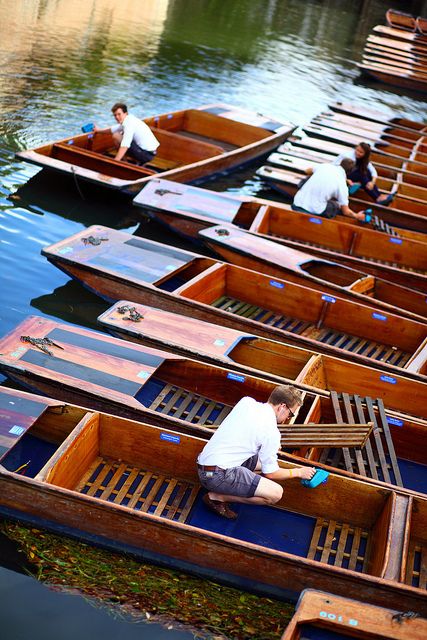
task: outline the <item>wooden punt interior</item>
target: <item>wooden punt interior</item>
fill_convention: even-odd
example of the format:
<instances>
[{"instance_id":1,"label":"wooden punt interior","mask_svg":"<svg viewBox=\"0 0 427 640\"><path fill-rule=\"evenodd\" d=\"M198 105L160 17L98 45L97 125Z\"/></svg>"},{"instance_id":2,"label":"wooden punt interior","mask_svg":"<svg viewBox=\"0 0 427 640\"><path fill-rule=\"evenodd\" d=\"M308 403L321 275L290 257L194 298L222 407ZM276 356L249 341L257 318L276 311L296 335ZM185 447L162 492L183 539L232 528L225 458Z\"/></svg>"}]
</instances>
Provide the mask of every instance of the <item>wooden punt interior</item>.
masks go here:
<instances>
[{"instance_id":1,"label":"wooden punt interior","mask_svg":"<svg viewBox=\"0 0 427 640\"><path fill-rule=\"evenodd\" d=\"M361 423L368 420L374 423L374 427L364 448L311 447L300 447L292 451L295 455L346 471L422 493L427 493L427 451L425 423L414 419L390 417L386 411L382 400L346 393L331 392L331 398L317 396L312 402L306 401L298 420L303 419L305 423L350 422L356 421Z\"/></svg>"},{"instance_id":2,"label":"wooden punt interior","mask_svg":"<svg viewBox=\"0 0 427 640\"><path fill-rule=\"evenodd\" d=\"M354 225L333 221L277 208L273 206L263 205L260 209L256 218L250 230L275 238L287 238L301 242L308 246L329 248L337 252L394 266L403 266L408 269L424 273L427 269L427 256L423 255L424 245L410 242L369 229L360 229Z\"/></svg>"},{"instance_id":3,"label":"wooden punt interior","mask_svg":"<svg viewBox=\"0 0 427 640\"><path fill-rule=\"evenodd\" d=\"M409 322L383 314L378 314L367 307L358 307L357 311L349 302L330 296L323 296L319 292L252 271L245 270L243 278L241 269L232 265L216 264L204 273L176 289L175 293L179 296L209 305L228 313L271 327L371 358L401 367L406 364L425 339L425 327L421 324ZM378 341L380 321L382 340ZM355 324L355 312L358 316Z\"/></svg>"},{"instance_id":4,"label":"wooden punt interior","mask_svg":"<svg viewBox=\"0 0 427 640\"><path fill-rule=\"evenodd\" d=\"M319 489L311 491L309 500L302 500L302 492L307 491L299 482L288 482L285 496L277 507L258 507L247 505L237 505L239 516L235 522L226 521L209 512L204 505L196 471L196 459L204 444L201 440L162 429L95 412L87 412L73 430L34 476L37 481L79 493L87 497L143 513L194 526L322 562L330 565L382 577L386 569L390 531L396 499L395 493L333 476ZM261 508L263 517L254 518L254 508L259 515ZM283 535L284 531L292 530L292 536ZM252 524L247 527L248 517Z\"/></svg>"},{"instance_id":5,"label":"wooden punt interior","mask_svg":"<svg viewBox=\"0 0 427 640\"><path fill-rule=\"evenodd\" d=\"M160 143L155 158L144 166L140 166L128 155L124 161L114 161L115 150L111 130L79 135L36 148L33 152L85 168L94 170L109 176L126 180L134 180L220 155L259 141L272 134L265 128L239 122L208 111L190 109L145 119Z\"/></svg>"},{"instance_id":6,"label":"wooden punt interior","mask_svg":"<svg viewBox=\"0 0 427 640\"><path fill-rule=\"evenodd\" d=\"M411 514L411 518L407 528L407 539L406 554L403 573L402 577L406 584L427 590L427 511L426 504L418 499L414 499Z\"/></svg>"}]
</instances>

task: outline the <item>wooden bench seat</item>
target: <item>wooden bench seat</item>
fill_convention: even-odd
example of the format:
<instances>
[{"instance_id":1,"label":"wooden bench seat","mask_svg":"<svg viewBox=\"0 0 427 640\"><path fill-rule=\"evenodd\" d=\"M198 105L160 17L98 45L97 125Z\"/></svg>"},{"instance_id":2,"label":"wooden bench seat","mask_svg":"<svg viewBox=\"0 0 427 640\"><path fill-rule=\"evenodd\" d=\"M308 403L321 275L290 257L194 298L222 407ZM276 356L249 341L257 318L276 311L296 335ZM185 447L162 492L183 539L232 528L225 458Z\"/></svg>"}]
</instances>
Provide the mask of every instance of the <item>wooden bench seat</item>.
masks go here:
<instances>
[{"instance_id":1,"label":"wooden bench seat","mask_svg":"<svg viewBox=\"0 0 427 640\"><path fill-rule=\"evenodd\" d=\"M334 446L341 447L345 446L352 447L363 447L365 444L373 428L373 421L365 424L352 424L348 423L334 424L311 424L299 425L295 424L291 426L287 425L279 426L282 447L305 446L314 446L329 447Z\"/></svg>"}]
</instances>

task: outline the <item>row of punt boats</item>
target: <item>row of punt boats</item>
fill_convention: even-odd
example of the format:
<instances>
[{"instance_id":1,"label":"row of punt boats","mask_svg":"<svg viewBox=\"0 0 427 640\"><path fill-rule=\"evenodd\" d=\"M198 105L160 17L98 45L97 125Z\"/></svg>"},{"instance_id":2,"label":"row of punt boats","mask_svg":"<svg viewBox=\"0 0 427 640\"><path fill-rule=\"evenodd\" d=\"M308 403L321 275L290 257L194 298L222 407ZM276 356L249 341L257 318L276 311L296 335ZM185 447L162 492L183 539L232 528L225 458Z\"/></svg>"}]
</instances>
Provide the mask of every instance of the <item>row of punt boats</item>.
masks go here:
<instances>
[{"instance_id":1,"label":"row of punt boats","mask_svg":"<svg viewBox=\"0 0 427 640\"><path fill-rule=\"evenodd\" d=\"M97 320L113 336L39 317L29 317L0 340L0 369L14 382L29 388L33 393L0 387L0 513L210 578L282 598L295 598L306 587L329 593L306 592L284 639L301 638L301 625L320 626L321 638L337 637L339 622L364 632L371 624L381 627L384 638L401 638L402 628L421 639L427 614L427 341L425 267L427 246L421 228L406 228L381 221L379 206L376 228L292 212L287 204L217 193L186 184L218 171L217 157L180 167L176 174L162 162L144 177L116 178L105 150L80 153L89 137L76 136L71 144L54 143L19 155L33 162L55 156L54 147L80 146L70 162L59 156L43 165L130 192L140 190L134 202L142 216L150 215L175 231L213 251L220 260L96 225L43 249L47 260L114 305ZM288 425L281 425L280 465L287 469L306 463L331 472L327 483L311 491L289 480L282 501L274 507L238 505L236 521L223 520L205 508L194 462L199 452L234 404L246 394L264 402L276 384L290 383L303 390L303 405ZM197 149L202 137L234 140L233 151L222 149L221 171L247 161L247 151L235 158L244 121L249 133L242 137L254 157L270 152L292 134L294 128L221 105L192 111L181 118L178 139L203 120L194 143ZM420 135L424 126L399 118L384 125ZM357 617L346 597L371 603ZM307 617L307 602L320 611ZM122 163L122 173L141 169ZM278 133L265 136L265 122ZM159 116L157 121L168 128L168 118ZM83 169L72 163L85 157Z\"/></svg>"},{"instance_id":2,"label":"row of punt boats","mask_svg":"<svg viewBox=\"0 0 427 640\"><path fill-rule=\"evenodd\" d=\"M377 25L368 37L364 50L362 62L358 65L363 74L381 82L422 92L427 92L427 19L422 17L415 17L409 14L389 9L386 14L387 26Z\"/></svg>"}]
</instances>

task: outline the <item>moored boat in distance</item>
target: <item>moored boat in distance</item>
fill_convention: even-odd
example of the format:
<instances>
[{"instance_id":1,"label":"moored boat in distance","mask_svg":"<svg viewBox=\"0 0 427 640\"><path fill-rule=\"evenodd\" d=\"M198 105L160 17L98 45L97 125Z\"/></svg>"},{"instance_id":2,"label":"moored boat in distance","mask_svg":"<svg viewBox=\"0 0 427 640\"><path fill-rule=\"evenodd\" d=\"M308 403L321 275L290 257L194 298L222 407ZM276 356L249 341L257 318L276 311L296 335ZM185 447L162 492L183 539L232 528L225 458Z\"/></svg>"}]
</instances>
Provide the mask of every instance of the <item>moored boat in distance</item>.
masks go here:
<instances>
[{"instance_id":1,"label":"moored boat in distance","mask_svg":"<svg viewBox=\"0 0 427 640\"><path fill-rule=\"evenodd\" d=\"M294 615L282 636L281 640L301 640L305 638L320 638L324 640L336 640L340 638L366 640L373 638L381 640L424 640L427 636L427 619L421 617L415 612L375 606L365 600L363 593L359 601L325 592L307 589L302 592L298 601Z\"/></svg>"},{"instance_id":2,"label":"moored boat in distance","mask_svg":"<svg viewBox=\"0 0 427 640\"><path fill-rule=\"evenodd\" d=\"M2 432L14 425L14 433L4 441L0 465L0 511L6 517L70 535L199 575L282 598L295 598L304 587L325 588L339 595L356 598L368 595L373 604L408 609L423 615L427 613L426 581L417 561L425 562L427 519L427 502L425 498L332 474L326 484L312 490L308 499L299 481L288 480L282 501L271 507L237 504L238 519L231 521L220 518L206 509L197 476L196 459L206 442L193 436L178 434L165 426L157 427L75 407L8 389L0 389L0 397L5 409L0 416ZM279 461L281 468L292 468L293 464ZM23 465L27 468L25 476L16 472ZM282 534L291 529L292 536Z\"/></svg>"},{"instance_id":3,"label":"moored boat in distance","mask_svg":"<svg viewBox=\"0 0 427 640\"><path fill-rule=\"evenodd\" d=\"M275 243L268 239L260 238L229 225L205 228L199 234L206 246L228 262L304 285L349 299L364 300L370 304L374 303L386 311L393 312L422 322L426 322L427 308L425 293L399 285L387 280L372 276L363 271L352 268Z\"/></svg>"},{"instance_id":4,"label":"moored boat in distance","mask_svg":"<svg viewBox=\"0 0 427 640\"><path fill-rule=\"evenodd\" d=\"M188 185L179 184L160 179L150 181L140 192L134 200L135 204L172 230L192 240L199 241L198 230L223 222L242 228L254 234L297 249L306 249L315 255L319 255L349 266L354 266L379 277L389 278L408 287L427 289L427 243L413 241L400 238L397 233L391 235L340 220L329 220L318 216L292 211L290 206L252 198L234 198L228 194L218 193Z\"/></svg>"},{"instance_id":5,"label":"moored boat in distance","mask_svg":"<svg viewBox=\"0 0 427 640\"><path fill-rule=\"evenodd\" d=\"M214 104L191 109L181 110L146 118L144 122L150 127L160 143L157 153L153 160L142 167L128 161L116 161L111 131L81 134L16 153L19 159L44 167L72 175L97 185L134 195L151 176L161 172L169 178L179 182L196 182L218 173L222 173L252 161L274 149L293 132L295 126L288 123L282 123L263 116L224 104Z\"/></svg>"},{"instance_id":6,"label":"moored boat in distance","mask_svg":"<svg viewBox=\"0 0 427 640\"><path fill-rule=\"evenodd\" d=\"M369 297L362 303L324 294L320 291L222 262L100 226L94 226L43 250L43 254L57 267L109 301L128 300L188 316L266 337L308 347L317 351L335 354L367 364L375 362L385 367L391 365L405 369L422 351L427 331L426 324L393 314L385 313L373 305Z\"/></svg>"}]
</instances>

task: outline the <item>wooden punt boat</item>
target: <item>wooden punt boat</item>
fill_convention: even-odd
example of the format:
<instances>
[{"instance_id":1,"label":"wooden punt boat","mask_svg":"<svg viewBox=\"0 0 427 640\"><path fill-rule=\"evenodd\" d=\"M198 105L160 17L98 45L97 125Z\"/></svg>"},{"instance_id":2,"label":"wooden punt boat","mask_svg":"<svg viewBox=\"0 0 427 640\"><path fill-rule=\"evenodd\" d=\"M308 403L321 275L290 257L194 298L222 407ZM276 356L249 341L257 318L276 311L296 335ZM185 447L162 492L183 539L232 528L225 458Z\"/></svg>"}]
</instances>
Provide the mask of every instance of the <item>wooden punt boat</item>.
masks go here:
<instances>
[{"instance_id":1,"label":"wooden punt boat","mask_svg":"<svg viewBox=\"0 0 427 640\"><path fill-rule=\"evenodd\" d=\"M266 201L260 202L248 199L244 201L219 193L187 185L183 185L159 179L150 181L140 192L133 202L170 229L192 240L198 241L198 230L223 222L243 228L261 237L265 237L292 247L304 249L309 247L310 252L350 266L355 266L380 277L391 278L396 282L415 288L427 288L427 243L404 241L396 235L389 236L377 231L335 220L330 220L293 211L285 205L276 207ZM316 242L313 241L314 228Z\"/></svg>"},{"instance_id":2,"label":"wooden punt boat","mask_svg":"<svg viewBox=\"0 0 427 640\"><path fill-rule=\"evenodd\" d=\"M406 159L392 156L385 156L380 153L373 152L371 155L379 176L385 178L396 180L399 175L404 183L427 188L427 166L419 165L410 162ZM319 151L301 146L299 147L288 142L282 145L274 152L267 157L267 163L286 168L289 162L294 163L296 170L306 171L309 166L325 162L332 162L337 158L335 154ZM300 164L296 159L306 163L299 168ZM348 151L348 147L343 150L344 155Z\"/></svg>"},{"instance_id":3,"label":"wooden punt boat","mask_svg":"<svg viewBox=\"0 0 427 640\"><path fill-rule=\"evenodd\" d=\"M114 148L111 132L81 134L76 136L17 153L19 159L44 167L72 175L97 185L127 193L135 194L150 177L160 171L172 179L181 182L195 182L252 161L277 147L296 128L288 123L281 123L260 115L223 104L214 104L191 109L176 111L144 119L154 132L160 144L157 154L151 162L142 167L130 162L118 162L111 157Z\"/></svg>"},{"instance_id":4,"label":"wooden punt boat","mask_svg":"<svg viewBox=\"0 0 427 640\"><path fill-rule=\"evenodd\" d=\"M308 135L319 137L323 139L353 147L357 145L360 141L360 132L348 130L340 130L330 127L326 122L322 125L314 123L302 126L303 131ZM414 141L407 140L400 137L396 137L392 135L384 134L379 138L369 138L364 135L364 141L371 145L375 150L392 148L393 153L401 157L409 157L413 149Z\"/></svg>"},{"instance_id":5,"label":"wooden punt boat","mask_svg":"<svg viewBox=\"0 0 427 640\"><path fill-rule=\"evenodd\" d=\"M395 86L401 87L425 93L427 90L427 73L423 73L412 70L400 70L396 67L383 63L381 60L373 62L363 61L357 64L358 68L366 75L378 81Z\"/></svg>"},{"instance_id":6,"label":"wooden punt boat","mask_svg":"<svg viewBox=\"0 0 427 640\"><path fill-rule=\"evenodd\" d=\"M347 293L362 301L367 297L373 299L378 306L392 312L399 308L399 314L425 322L427 313L425 293L397 285L392 282L369 275L364 272L348 267L275 243L270 240L258 237L227 225L208 228L198 233L205 244L228 262L269 274L275 277L284 278L303 285L310 283L313 288L346 297Z\"/></svg>"},{"instance_id":7,"label":"wooden punt boat","mask_svg":"<svg viewBox=\"0 0 427 640\"><path fill-rule=\"evenodd\" d=\"M366 106L360 107L351 103L339 101L327 105L331 110L335 112L349 115L379 123L390 124L412 128L417 130L422 129L427 126L427 124L410 120L401 116L396 116L388 117L384 112L367 107Z\"/></svg>"},{"instance_id":8,"label":"wooden punt boat","mask_svg":"<svg viewBox=\"0 0 427 640\"><path fill-rule=\"evenodd\" d=\"M320 113L316 118L325 119L343 125L350 125L361 132L366 131L376 135L380 135L384 133L396 132L396 135L412 137L412 139L417 139L423 133L427 131L427 127L422 127L418 129L400 124L378 122L361 118L359 115L351 115L328 110Z\"/></svg>"},{"instance_id":9,"label":"wooden punt boat","mask_svg":"<svg viewBox=\"0 0 427 640\"><path fill-rule=\"evenodd\" d=\"M426 337L426 324L379 310L368 297L364 304L325 294L310 288L224 263L189 252L170 248L161 244L103 227L90 227L89 231L94 239L98 237L110 238L108 248L103 241L97 246L89 244L82 250L83 232L45 250L50 261L88 288L110 301L117 301L123 298L236 329L250 332L260 336L305 346L323 352L332 353L367 364L377 361L384 367L390 364L402 367L418 352ZM287 303L284 315L284 299Z\"/></svg>"},{"instance_id":10,"label":"wooden punt boat","mask_svg":"<svg viewBox=\"0 0 427 640\"><path fill-rule=\"evenodd\" d=\"M398 41L402 40L403 41L416 43L420 47L427 47L427 37L422 34L415 32L409 32L401 29L397 29L389 26L382 25L378 25L373 28L373 32L376 34L379 34L386 37L392 38Z\"/></svg>"},{"instance_id":11,"label":"wooden punt boat","mask_svg":"<svg viewBox=\"0 0 427 640\"><path fill-rule=\"evenodd\" d=\"M388 9L386 13L386 20L388 25L393 28L402 29L412 32L416 31L417 26L415 17L411 14L404 12L399 11L392 9Z\"/></svg>"},{"instance_id":12,"label":"wooden punt boat","mask_svg":"<svg viewBox=\"0 0 427 640\"><path fill-rule=\"evenodd\" d=\"M336 640L340 638L366 640L374 638L378 640L424 640L427 636L427 620L412 612L393 609L375 606L363 600L353 600L346 597L336 596L330 593L307 589L302 592L298 601L294 615L282 636L281 640L300 640L314 638L325 640Z\"/></svg>"},{"instance_id":13,"label":"wooden punt boat","mask_svg":"<svg viewBox=\"0 0 427 640\"><path fill-rule=\"evenodd\" d=\"M427 375L427 341L417 355L404 370L394 367L394 383L390 383L389 378L374 368L348 362L342 359L252 335L247 333L209 323L126 301L119 301L98 317L98 322L112 333L135 343L172 352L182 356L198 359L223 367L231 367L250 374L272 380L279 384L293 382L307 389L315 389L317 393L335 391L341 393L357 393L361 395L381 398L386 406L400 412L427 419L425 398ZM128 309L136 309L138 320L133 321Z\"/></svg>"},{"instance_id":14,"label":"wooden punt boat","mask_svg":"<svg viewBox=\"0 0 427 640\"><path fill-rule=\"evenodd\" d=\"M400 195L399 191L395 191L392 207L375 203L359 191L350 198L350 206L356 211L366 210L368 202L375 215L386 223L394 227L417 231L425 235L426 206L424 201L417 200L408 195ZM262 166L256 172L273 190L277 191L289 199L293 198L301 178L300 174L280 168L268 166ZM315 139L307 137L303 139L304 143L297 141L293 143L303 148L310 149L322 148L323 144L316 144ZM419 167L418 163L408 162L407 166L413 168ZM334 149L338 146L325 142L325 150L333 145ZM318 143L323 142L319 139Z\"/></svg>"},{"instance_id":15,"label":"wooden punt boat","mask_svg":"<svg viewBox=\"0 0 427 640\"><path fill-rule=\"evenodd\" d=\"M415 131L410 129L406 129L394 126L387 126L383 125L382 129L374 128L369 129L363 128L363 135L367 137L367 141L376 142L380 142L384 140L393 140L396 145L412 147L417 141L426 134L422 131ZM336 124L336 119L324 116L321 114L311 119L311 124L337 129L344 132L358 136L359 140L361 129L359 121L353 122L349 120L345 121L340 121L338 127Z\"/></svg>"},{"instance_id":16,"label":"wooden punt boat","mask_svg":"<svg viewBox=\"0 0 427 640\"><path fill-rule=\"evenodd\" d=\"M312 491L308 500L299 481L288 481L283 499L272 508L237 504L238 519L228 521L208 512L203 503L195 462L205 442L193 436L179 435L165 427L156 427L96 412L89 412L50 400L4 389L1 393L5 407L2 416L3 449L0 467L0 510L4 516L138 556L144 559L276 597L295 598L304 587L327 589L339 595L368 598L372 604L410 609L424 616L427 612L426 584L424 575L427 521L427 504L425 498L332 474L325 485ZM26 474L20 475L17 469L28 462ZM280 467L292 468L292 464L280 461ZM292 536L282 534L291 529Z\"/></svg>"},{"instance_id":17,"label":"wooden punt boat","mask_svg":"<svg viewBox=\"0 0 427 640\"><path fill-rule=\"evenodd\" d=\"M367 37L367 44L371 44L379 46L382 48L395 51L401 53L405 53L416 56L423 59L426 58L427 54L425 47L416 45L409 42L398 41L394 39L390 38L373 35L372 34Z\"/></svg>"},{"instance_id":18,"label":"wooden punt boat","mask_svg":"<svg viewBox=\"0 0 427 640\"><path fill-rule=\"evenodd\" d=\"M364 50L364 58L379 57L385 59L385 62L396 65L400 68L401 66L408 65L415 70L425 70L427 65L427 57L421 57L414 55L411 53L404 52L386 47L367 43Z\"/></svg>"},{"instance_id":19,"label":"wooden punt boat","mask_svg":"<svg viewBox=\"0 0 427 640\"><path fill-rule=\"evenodd\" d=\"M417 31L421 34L425 36L427 36L427 18L426 18L419 16L416 19Z\"/></svg>"}]
</instances>

